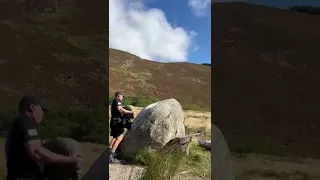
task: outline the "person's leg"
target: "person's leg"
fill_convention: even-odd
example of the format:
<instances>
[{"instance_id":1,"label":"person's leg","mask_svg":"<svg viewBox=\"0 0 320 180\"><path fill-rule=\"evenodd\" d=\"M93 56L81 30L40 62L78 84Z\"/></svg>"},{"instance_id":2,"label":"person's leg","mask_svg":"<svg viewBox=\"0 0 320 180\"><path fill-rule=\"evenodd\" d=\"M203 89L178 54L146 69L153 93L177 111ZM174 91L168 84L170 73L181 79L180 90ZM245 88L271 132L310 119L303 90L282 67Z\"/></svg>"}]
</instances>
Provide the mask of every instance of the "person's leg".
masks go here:
<instances>
[{"instance_id":1,"label":"person's leg","mask_svg":"<svg viewBox=\"0 0 320 180\"><path fill-rule=\"evenodd\" d=\"M115 155L116 150L123 138L122 132L123 134L124 130L124 129L120 123L113 129L114 131L113 136L115 140L112 147L109 158L109 163L121 163L121 161L119 161L116 157L116 153Z\"/></svg>"},{"instance_id":2,"label":"person's leg","mask_svg":"<svg viewBox=\"0 0 320 180\"><path fill-rule=\"evenodd\" d=\"M115 152L116 150L123 138L123 137L122 133L121 135L117 137L112 147L112 152Z\"/></svg>"},{"instance_id":3,"label":"person's leg","mask_svg":"<svg viewBox=\"0 0 320 180\"><path fill-rule=\"evenodd\" d=\"M110 155L109 153L109 163L121 163L121 161L116 158L116 152L115 154L116 149L118 146L120 142L119 141L120 138L119 138L121 135L120 136L116 137L118 136L114 136L113 140L114 138L115 140L112 146L109 151Z\"/></svg>"},{"instance_id":4,"label":"person's leg","mask_svg":"<svg viewBox=\"0 0 320 180\"><path fill-rule=\"evenodd\" d=\"M110 124L110 132L111 130L110 135L111 136L113 137L109 145L109 147L111 150L116 139L116 134L117 134L116 130L117 132L115 121L114 119L111 119Z\"/></svg>"},{"instance_id":5,"label":"person's leg","mask_svg":"<svg viewBox=\"0 0 320 180\"><path fill-rule=\"evenodd\" d=\"M109 163L121 163L121 161L116 158L116 154L115 152L118 146L122 139L122 135L121 135L116 138L114 139L116 139L111 150L110 151L109 159Z\"/></svg>"},{"instance_id":6,"label":"person's leg","mask_svg":"<svg viewBox=\"0 0 320 180\"><path fill-rule=\"evenodd\" d=\"M110 143L109 147L111 150L116 140L116 138L112 138L111 142Z\"/></svg>"},{"instance_id":7,"label":"person's leg","mask_svg":"<svg viewBox=\"0 0 320 180\"><path fill-rule=\"evenodd\" d=\"M112 152L115 152L116 150L123 138L124 129L123 125L124 126L122 119L118 118L120 119L115 119L113 126L113 130L112 128L113 133L112 135L114 139L115 137L114 144L113 142L111 149L112 147Z\"/></svg>"}]
</instances>

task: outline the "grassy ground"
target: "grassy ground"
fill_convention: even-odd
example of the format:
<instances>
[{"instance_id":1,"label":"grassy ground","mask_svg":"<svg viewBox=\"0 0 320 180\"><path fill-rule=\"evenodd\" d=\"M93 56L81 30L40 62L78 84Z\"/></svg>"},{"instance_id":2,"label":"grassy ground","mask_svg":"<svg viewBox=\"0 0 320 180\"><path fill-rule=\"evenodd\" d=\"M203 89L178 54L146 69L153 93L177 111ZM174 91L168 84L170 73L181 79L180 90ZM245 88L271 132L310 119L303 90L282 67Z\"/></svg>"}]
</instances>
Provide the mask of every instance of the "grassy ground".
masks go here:
<instances>
[{"instance_id":1,"label":"grassy ground","mask_svg":"<svg viewBox=\"0 0 320 180\"><path fill-rule=\"evenodd\" d=\"M107 137L105 130L100 128L107 125L103 123L108 115L99 110L91 112L75 112L63 113L61 112L57 114L53 113L46 116L46 121L43 121L40 130L46 138L61 137L71 137L83 141L91 141L96 142L95 144L91 143L82 143L83 149L85 156L85 169L87 170L96 159L106 148L107 142L103 140L103 137ZM210 177L210 164L210 152L205 150L194 144L191 145L189 158L184 159L183 165L179 168L179 172L187 171L186 175L190 175ZM185 115L186 119L185 123L187 127L187 133L203 132L204 137L210 138L208 122L203 124L206 126L193 126L187 125L195 118L196 112L186 111ZM15 115L14 111L12 112L2 114L2 130L8 129L9 123ZM3 139L0 139L0 152L1 156L0 163L0 173L4 173L5 169L4 148L4 143ZM200 119L205 119L210 122L210 113L204 113L202 118L200 111L198 115ZM138 114L142 108L135 108L136 114ZM98 136L97 132L85 131L87 129L94 131L100 132ZM0 174L0 180L4 175L5 174ZM105 145L100 145L96 143L105 143ZM92 122L97 122L93 124Z\"/></svg>"},{"instance_id":2,"label":"grassy ground","mask_svg":"<svg viewBox=\"0 0 320 180\"><path fill-rule=\"evenodd\" d=\"M186 172L196 176L202 177L206 177L210 179L211 179L211 152L193 143L194 144L191 144L189 157L186 158L185 164L182 165L181 169Z\"/></svg>"},{"instance_id":3,"label":"grassy ground","mask_svg":"<svg viewBox=\"0 0 320 180\"><path fill-rule=\"evenodd\" d=\"M239 180L286 180L290 179L301 180L315 180L320 179L320 172L317 170L320 165L320 160L308 158L309 159L302 158L296 159L284 158L273 156L267 156L252 154L233 154L234 167L234 171L236 175ZM90 143L82 143L82 146L85 153L85 169L87 170L101 153L106 149L105 145L94 144ZM3 139L0 139L0 180L4 180L4 173L5 169L3 148L4 143ZM202 165L196 164L195 166L189 165L181 167L184 169L189 170L194 168L196 172L189 172L189 173L198 175L202 175L202 173L206 173L206 168L202 168ZM191 161L193 161L197 159L202 160L205 158L205 155L201 154L200 158L196 155L190 155L195 159ZM197 153L202 153L205 151L199 150L201 151L190 151ZM128 180L128 178L121 179L121 177L117 177L116 179L121 180ZM126 166L127 169L130 170L130 168ZM192 180L197 179L193 178Z\"/></svg>"},{"instance_id":4,"label":"grassy ground","mask_svg":"<svg viewBox=\"0 0 320 180\"><path fill-rule=\"evenodd\" d=\"M239 180L282 180L295 179L299 180L312 179L320 179L320 175L318 168L320 165L320 160L309 158L290 158L243 153L234 153L233 156L234 171L236 176ZM192 144L189 157L185 159L177 171L181 178L182 179L199 180L202 176L209 178L211 174L210 152L206 151L200 147ZM187 129L187 133L199 132L210 132L210 121L211 117L209 112L185 111L185 122ZM107 147L106 145L101 145L94 143L82 143L83 150L85 155L85 172L97 158ZM120 176L115 176L114 179L121 180L129 180L130 172L133 166L121 166L115 165L115 167L109 167L116 171L119 170ZM5 168L4 153L4 143L3 139L0 139L0 180L3 180ZM199 123L194 123L196 120L203 123L199 128ZM209 134L202 136L206 139L211 135ZM136 108L137 112L142 108ZM137 164L133 167L138 168ZM143 158L148 157L145 154ZM205 118L208 121L204 121ZM181 172L185 172L182 175Z\"/></svg>"}]
</instances>

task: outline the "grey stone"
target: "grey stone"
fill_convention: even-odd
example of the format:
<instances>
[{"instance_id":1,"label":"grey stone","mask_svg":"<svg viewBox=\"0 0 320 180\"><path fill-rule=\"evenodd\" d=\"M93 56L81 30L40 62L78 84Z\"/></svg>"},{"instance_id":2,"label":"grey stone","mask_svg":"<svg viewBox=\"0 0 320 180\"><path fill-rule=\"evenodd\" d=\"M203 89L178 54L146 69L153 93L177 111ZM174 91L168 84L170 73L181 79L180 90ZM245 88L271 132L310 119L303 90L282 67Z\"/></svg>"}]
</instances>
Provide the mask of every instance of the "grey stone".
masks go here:
<instances>
[{"instance_id":1,"label":"grey stone","mask_svg":"<svg viewBox=\"0 0 320 180\"><path fill-rule=\"evenodd\" d=\"M161 101L149 105L140 112L135 119L131 127L131 130L126 132L123 140L119 146L116 153L122 157L127 157L138 152L142 148L146 147L157 150L164 146L168 142L173 139L177 137L185 135L184 116L183 110L180 104L177 100L173 99L169 99Z\"/></svg>"},{"instance_id":2,"label":"grey stone","mask_svg":"<svg viewBox=\"0 0 320 180\"><path fill-rule=\"evenodd\" d=\"M66 165L62 164L52 165L45 165L43 166L44 172L48 180L57 180L55 179L64 180L69 180L70 178L73 180L77 180L81 178L83 171L83 156L80 144L75 140L70 138L56 138L58 139L46 140L43 144L43 146L47 149L55 153L66 156L72 155L76 157L77 161L77 165Z\"/></svg>"}]
</instances>

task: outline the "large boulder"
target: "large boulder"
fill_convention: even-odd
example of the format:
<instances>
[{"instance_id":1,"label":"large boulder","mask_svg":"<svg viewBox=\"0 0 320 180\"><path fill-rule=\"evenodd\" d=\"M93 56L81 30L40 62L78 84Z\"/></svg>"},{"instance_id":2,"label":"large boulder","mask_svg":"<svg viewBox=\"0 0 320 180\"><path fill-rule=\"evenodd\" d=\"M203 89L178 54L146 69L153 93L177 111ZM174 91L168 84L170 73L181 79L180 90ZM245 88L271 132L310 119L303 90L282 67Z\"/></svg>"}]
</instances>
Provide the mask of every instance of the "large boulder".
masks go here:
<instances>
[{"instance_id":1,"label":"large boulder","mask_svg":"<svg viewBox=\"0 0 320 180\"><path fill-rule=\"evenodd\" d=\"M137 116L134 121L131 127L131 130L126 132L123 140L119 146L117 150L117 154L124 158L136 153L142 148L147 147L157 150L164 146L168 142L173 139L177 137L185 135L184 116L183 110L180 104L177 100L173 99L169 99L161 101L149 105L142 110Z\"/></svg>"},{"instance_id":2,"label":"large boulder","mask_svg":"<svg viewBox=\"0 0 320 180\"><path fill-rule=\"evenodd\" d=\"M223 135L219 129L214 125L212 123L211 127L212 129L211 133L212 145L211 152L212 150L212 155L211 160L213 168L212 177L213 180L235 180L235 179L232 167L232 160L229 148L227 143Z\"/></svg>"},{"instance_id":3,"label":"large boulder","mask_svg":"<svg viewBox=\"0 0 320 180\"><path fill-rule=\"evenodd\" d=\"M183 136L177 137L171 140L162 147L159 151L166 154L171 154L180 153L184 154L189 155L190 142L191 144L193 137L192 135L185 135L187 136Z\"/></svg>"},{"instance_id":4,"label":"large boulder","mask_svg":"<svg viewBox=\"0 0 320 180\"><path fill-rule=\"evenodd\" d=\"M66 156L72 155L72 156L76 157L77 161L77 165L68 165L60 164L48 165L44 165L44 173L47 179L50 180L71 180L69 179L75 180L79 180L83 174L83 156L81 148L80 143L73 139L69 138L58 138L56 139L48 140L43 143L43 146L49 150L55 153Z\"/></svg>"}]
</instances>

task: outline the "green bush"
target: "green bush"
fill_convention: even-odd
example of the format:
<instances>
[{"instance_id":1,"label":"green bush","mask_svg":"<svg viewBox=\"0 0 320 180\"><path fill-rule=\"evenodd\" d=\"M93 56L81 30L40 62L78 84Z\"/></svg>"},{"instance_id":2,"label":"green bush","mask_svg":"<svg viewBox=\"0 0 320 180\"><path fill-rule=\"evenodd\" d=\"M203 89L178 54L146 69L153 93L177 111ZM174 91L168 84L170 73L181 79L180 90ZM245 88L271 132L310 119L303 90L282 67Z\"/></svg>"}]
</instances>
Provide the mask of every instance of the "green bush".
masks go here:
<instances>
[{"instance_id":1,"label":"green bush","mask_svg":"<svg viewBox=\"0 0 320 180\"><path fill-rule=\"evenodd\" d=\"M289 9L294 11L306 13L310 14L319 15L320 15L320 7L316 6L299 5L298 5L296 6L289 6Z\"/></svg>"},{"instance_id":2,"label":"green bush","mask_svg":"<svg viewBox=\"0 0 320 180\"><path fill-rule=\"evenodd\" d=\"M212 66L211 65L210 63L202 63L202 65L208 66Z\"/></svg>"},{"instance_id":3,"label":"green bush","mask_svg":"<svg viewBox=\"0 0 320 180\"><path fill-rule=\"evenodd\" d=\"M150 104L160 101L160 99L148 97L142 96L138 96L134 97L130 96L126 96L123 100L123 104L127 105L131 105L139 107L145 107L149 105ZM112 95L110 98L109 96L109 103L111 104L114 98Z\"/></svg>"},{"instance_id":4,"label":"green bush","mask_svg":"<svg viewBox=\"0 0 320 180\"><path fill-rule=\"evenodd\" d=\"M134 97L130 96L126 96L123 100L123 104L126 105L132 105L138 107L145 107L151 104L157 102L162 100L160 99L154 98L142 96L136 96ZM204 110L198 105L192 104L182 103L182 108L185 110ZM114 98L115 97L111 96L109 98L109 104L111 104Z\"/></svg>"},{"instance_id":5,"label":"green bush","mask_svg":"<svg viewBox=\"0 0 320 180\"><path fill-rule=\"evenodd\" d=\"M65 112L62 111L58 112L50 112L46 114L43 121L39 125L39 134L42 139L49 139L59 137L69 137L81 142L89 142L103 144L107 144L109 135L107 129L109 125L108 116L108 112L107 107L103 109L99 109L82 111L77 110ZM12 120L17 116L18 111L8 111L0 114L0 131L2 136L6 135L11 125Z\"/></svg>"},{"instance_id":6,"label":"green bush","mask_svg":"<svg viewBox=\"0 0 320 180\"><path fill-rule=\"evenodd\" d=\"M182 104L183 111L184 110L189 110L200 111L204 109L202 108L198 105L192 104Z\"/></svg>"}]
</instances>

